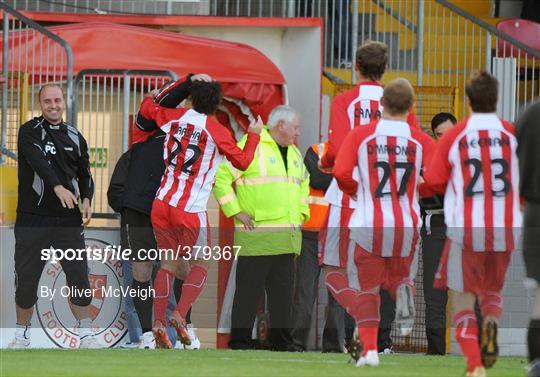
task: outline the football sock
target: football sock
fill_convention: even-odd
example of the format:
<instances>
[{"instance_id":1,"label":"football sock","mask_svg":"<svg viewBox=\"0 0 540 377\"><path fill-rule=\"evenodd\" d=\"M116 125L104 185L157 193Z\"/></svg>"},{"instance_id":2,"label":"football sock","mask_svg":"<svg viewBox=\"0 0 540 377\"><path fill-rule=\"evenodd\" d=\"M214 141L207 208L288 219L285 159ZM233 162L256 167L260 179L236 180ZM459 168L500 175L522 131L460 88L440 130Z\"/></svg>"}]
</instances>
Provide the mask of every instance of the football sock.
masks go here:
<instances>
[{"instance_id":1,"label":"football sock","mask_svg":"<svg viewBox=\"0 0 540 377\"><path fill-rule=\"evenodd\" d=\"M455 334L456 339L467 361L467 370L472 371L477 367L481 367L482 365L481 357L478 339L478 334L479 332L476 317L474 311L470 310L464 310L455 314L454 318Z\"/></svg>"},{"instance_id":2,"label":"football sock","mask_svg":"<svg viewBox=\"0 0 540 377\"><path fill-rule=\"evenodd\" d=\"M364 347L362 355L364 355L369 351L378 349L377 343L379 322L380 322L380 298L379 294L368 292L362 292L357 297L357 303L354 310L358 328L358 333Z\"/></svg>"},{"instance_id":3,"label":"football sock","mask_svg":"<svg viewBox=\"0 0 540 377\"><path fill-rule=\"evenodd\" d=\"M188 311L197 298L201 292L204 286L206 280L207 274L207 269L199 265L191 266L191 269L183 283L181 296L176 308L182 318L186 321L186 316Z\"/></svg>"},{"instance_id":4,"label":"football sock","mask_svg":"<svg viewBox=\"0 0 540 377\"><path fill-rule=\"evenodd\" d=\"M176 302L177 303L179 302L182 292L183 280L182 280L175 278L174 283L174 290ZM185 318L186 324L191 324L191 314L192 308L190 307L187 313Z\"/></svg>"},{"instance_id":5,"label":"football sock","mask_svg":"<svg viewBox=\"0 0 540 377\"><path fill-rule=\"evenodd\" d=\"M172 289L172 281L174 277L173 273L161 267L158 272L154 281L154 285L155 293L153 306L154 308L154 322L159 321L165 326L167 325L167 321L165 317L168 301L169 295Z\"/></svg>"},{"instance_id":6,"label":"football sock","mask_svg":"<svg viewBox=\"0 0 540 377\"><path fill-rule=\"evenodd\" d=\"M339 304L343 307L352 318L358 321L355 311L357 303L358 291L349 287L347 276L341 272L333 271L326 274L325 284L328 290Z\"/></svg>"},{"instance_id":7,"label":"football sock","mask_svg":"<svg viewBox=\"0 0 540 377\"><path fill-rule=\"evenodd\" d=\"M482 315L482 318L485 318L489 316L492 316L498 319L502 316L502 310L503 300L501 294L498 292L486 292L479 297L479 301Z\"/></svg>"}]
</instances>

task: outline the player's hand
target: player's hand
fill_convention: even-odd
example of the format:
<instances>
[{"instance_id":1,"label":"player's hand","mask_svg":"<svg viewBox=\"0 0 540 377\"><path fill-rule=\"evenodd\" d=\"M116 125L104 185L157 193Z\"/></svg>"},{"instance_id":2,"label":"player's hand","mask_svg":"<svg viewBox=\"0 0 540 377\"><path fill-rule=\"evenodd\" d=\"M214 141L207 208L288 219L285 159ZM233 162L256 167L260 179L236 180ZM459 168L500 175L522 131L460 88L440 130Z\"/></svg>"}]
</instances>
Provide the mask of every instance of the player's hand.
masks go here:
<instances>
[{"instance_id":1,"label":"player's hand","mask_svg":"<svg viewBox=\"0 0 540 377\"><path fill-rule=\"evenodd\" d=\"M355 201L357 201L357 194L352 194L354 195L350 195L350 198Z\"/></svg>"},{"instance_id":2,"label":"player's hand","mask_svg":"<svg viewBox=\"0 0 540 377\"><path fill-rule=\"evenodd\" d=\"M325 168L322 166L321 159L319 159L318 162L317 167L318 165L318 169L322 171L323 173L332 174L332 169L330 168Z\"/></svg>"},{"instance_id":3,"label":"player's hand","mask_svg":"<svg viewBox=\"0 0 540 377\"><path fill-rule=\"evenodd\" d=\"M57 185L53 189L56 195L59 199L63 207L66 208L72 209L76 207L77 205L77 200L74 194L70 191L61 185Z\"/></svg>"},{"instance_id":4,"label":"player's hand","mask_svg":"<svg viewBox=\"0 0 540 377\"><path fill-rule=\"evenodd\" d=\"M211 82L215 80L210 76L209 75L204 73L199 73L201 74L196 74L190 77L192 82L196 81Z\"/></svg>"},{"instance_id":5,"label":"player's hand","mask_svg":"<svg viewBox=\"0 0 540 377\"><path fill-rule=\"evenodd\" d=\"M252 121L248 129L248 132L252 132L258 134L260 134L262 131L263 123L261 118L260 115L259 115L256 120Z\"/></svg>"},{"instance_id":6,"label":"player's hand","mask_svg":"<svg viewBox=\"0 0 540 377\"><path fill-rule=\"evenodd\" d=\"M86 226L90 223L92 215L92 212L90 200L86 197L83 201L82 206L82 217L83 223L81 225Z\"/></svg>"},{"instance_id":7,"label":"player's hand","mask_svg":"<svg viewBox=\"0 0 540 377\"><path fill-rule=\"evenodd\" d=\"M251 230L255 229L255 227L253 223L252 218L251 216L244 212L241 212L235 215L235 216L239 221L243 223L245 229L247 230Z\"/></svg>"}]
</instances>

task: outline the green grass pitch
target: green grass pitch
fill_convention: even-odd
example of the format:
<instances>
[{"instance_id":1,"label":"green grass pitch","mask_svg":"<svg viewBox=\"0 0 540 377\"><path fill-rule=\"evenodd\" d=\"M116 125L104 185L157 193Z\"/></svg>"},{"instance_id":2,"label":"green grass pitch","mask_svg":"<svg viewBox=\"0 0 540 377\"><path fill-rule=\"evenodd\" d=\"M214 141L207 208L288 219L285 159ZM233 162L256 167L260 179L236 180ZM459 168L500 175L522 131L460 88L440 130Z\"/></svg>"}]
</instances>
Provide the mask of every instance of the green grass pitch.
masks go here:
<instances>
[{"instance_id":1,"label":"green grass pitch","mask_svg":"<svg viewBox=\"0 0 540 377\"><path fill-rule=\"evenodd\" d=\"M381 365L377 368L357 368L347 363L348 359L347 355L312 353L279 353L264 351L239 351L217 350L184 351L172 350L1 350L0 376L97 376L102 377L139 376L143 377L156 376L257 376L336 376L343 377L347 376L438 377L457 377L463 375L465 367L464 359L456 356L434 356L400 354L381 356ZM488 377L512 377L525 376L526 359L520 358L513 358L501 357L493 368L488 371Z\"/></svg>"}]
</instances>

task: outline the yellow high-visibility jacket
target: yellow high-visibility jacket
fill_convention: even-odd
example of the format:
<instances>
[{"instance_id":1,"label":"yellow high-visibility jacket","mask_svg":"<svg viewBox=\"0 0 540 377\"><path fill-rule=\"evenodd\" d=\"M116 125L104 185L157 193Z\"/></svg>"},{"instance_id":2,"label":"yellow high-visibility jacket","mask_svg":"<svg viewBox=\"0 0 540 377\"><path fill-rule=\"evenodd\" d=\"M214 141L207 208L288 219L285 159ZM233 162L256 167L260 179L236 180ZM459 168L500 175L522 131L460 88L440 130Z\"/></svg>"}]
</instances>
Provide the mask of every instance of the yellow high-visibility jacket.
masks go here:
<instances>
[{"instance_id":1,"label":"yellow high-visibility jacket","mask_svg":"<svg viewBox=\"0 0 540 377\"><path fill-rule=\"evenodd\" d=\"M238 171L227 161L223 162L217 171L214 189L214 194L226 216L230 217L244 211L253 218L255 229L250 231L244 229L243 224L235 219L234 245L241 246L239 256L259 256L292 253L299 254L301 247L301 225L309 219L309 175L303 161L302 154L296 146L290 145L287 152L288 172L285 166L278 146L266 128L263 128L254 159L246 171ZM247 138L245 135L237 144L242 149ZM232 188L236 183L236 191Z\"/></svg>"}]
</instances>

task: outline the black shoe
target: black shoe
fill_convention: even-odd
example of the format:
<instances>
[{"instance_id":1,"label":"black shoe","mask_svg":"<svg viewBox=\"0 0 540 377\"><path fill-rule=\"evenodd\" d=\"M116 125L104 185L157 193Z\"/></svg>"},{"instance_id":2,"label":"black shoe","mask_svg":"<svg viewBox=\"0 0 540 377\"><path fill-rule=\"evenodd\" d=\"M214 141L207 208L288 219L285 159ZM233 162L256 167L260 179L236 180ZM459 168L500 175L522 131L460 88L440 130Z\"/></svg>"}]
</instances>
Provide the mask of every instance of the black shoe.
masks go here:
<instances>
[{"instance_id":1,"label":"black shoe","mask_svg":"<svg viewBox=\"0 0 540 377\"><path fill-rule=\"evenodd\" d=\"M485 321L482 327L481 340L481 353L482 363L485 368L491 368L496 362L498 355L499 350L497 337L498 327L496 322L492 321Z\"/></svg>"},{"instance_id":2,"label":"black shoe","mask_svg":"<svg viewBox=\"0 0 540 377\"><path fill-rule=\"evenodd\" d=\"M286 348L286 351L289 352L304 352L306 351L303 347L296 344L288 344Z\"/></svg>"}]
</instances>

